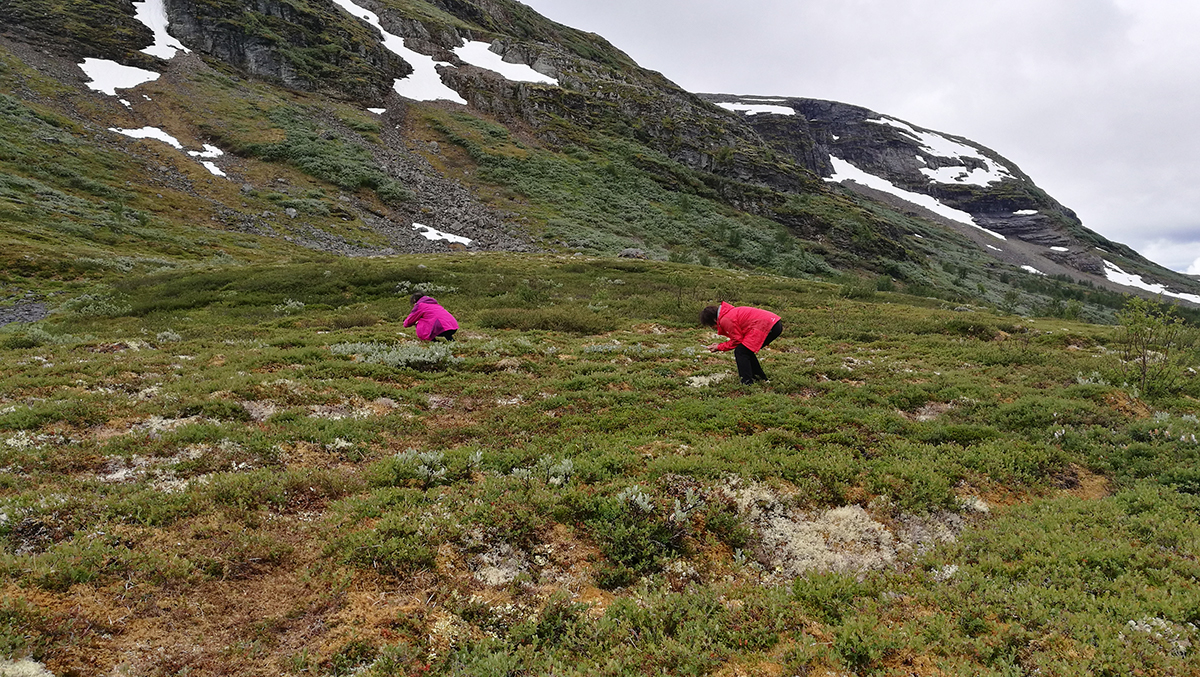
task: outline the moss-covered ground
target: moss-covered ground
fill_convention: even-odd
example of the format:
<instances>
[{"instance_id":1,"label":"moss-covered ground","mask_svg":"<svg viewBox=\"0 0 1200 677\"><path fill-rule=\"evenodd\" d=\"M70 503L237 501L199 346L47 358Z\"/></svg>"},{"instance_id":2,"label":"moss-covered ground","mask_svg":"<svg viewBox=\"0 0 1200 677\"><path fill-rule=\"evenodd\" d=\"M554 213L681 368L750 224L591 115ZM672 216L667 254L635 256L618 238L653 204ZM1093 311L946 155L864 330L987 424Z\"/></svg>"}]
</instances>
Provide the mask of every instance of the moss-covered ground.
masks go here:
<instances>
[{"instance_id":1,"label":"moss-covered ground","mask_svg":"<svg viewBox=\"0 0 1200 677\"><path fill-rule=\"evenodd\" d=\"M680 264L554 255L456 255L229 266L106 279L107 286L64 287L47 321L0 327L0 656L38 660L56 674L693 675L1178 675L1195 674L1200 608L1200 487L1196 381L1147 401L1121 382L1113 327L953 310L938 300ZM741 386L729 355L704 351L714 336L694 322L698 309L719 299L773 309L785 319L785 334L760 355L770 383ZM402 325L413 290L438 297L462 322L455 344L419 344Z\"/></svg>"}]
</instances>

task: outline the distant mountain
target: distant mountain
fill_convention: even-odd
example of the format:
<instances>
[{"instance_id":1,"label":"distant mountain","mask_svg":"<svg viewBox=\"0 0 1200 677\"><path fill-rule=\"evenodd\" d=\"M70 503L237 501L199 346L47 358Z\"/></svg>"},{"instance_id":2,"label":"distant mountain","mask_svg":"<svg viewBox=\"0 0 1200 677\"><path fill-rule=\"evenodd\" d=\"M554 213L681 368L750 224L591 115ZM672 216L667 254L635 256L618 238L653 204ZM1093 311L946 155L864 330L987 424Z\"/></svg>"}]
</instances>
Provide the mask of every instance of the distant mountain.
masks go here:
<instances>
[{"instance_id":1,"label":"distant mountain","mask_svg":"<svg viewBox=\"0 0 1200 677\"><path fill-rule=\"evenodd\" d=\"M1013 163L992 150L967 139L930 130L864 108L836 102L801 98L700 94L702 98L741 115L768 142L817 175L866 196L910 210L919 210L926 217L947 225L983 246L988 254L999 261L1051 275L1060 275L1118 290L1138 288L1194 303L1200 301L1186 276L1162 268L1126 246L1111 241L1084 227L1076 214L1043 191Z\"/></svg>"},{"instance_id":2,"label":"distant mountain","mask_svg":"<svg viewBox=\"0 0 1200 677\"><path fill-rule=\"evenodd\" d=\"M139 2L0 0L0 230L3 264L25 289L46 278L88 278L193 265L293 259L312 249L352 256L463 249L613 254L634 248L651 257L840 281L862 278L876 286L1020 312L1109 317L1124 293L1166 293L1181 301L1200 302L1200 285L1090 231L1009 161L978 144L854 106L811 99L692 94L636 63L601 37L560 25L511 0L150 0Z\"/></svg>"}]
</instances>

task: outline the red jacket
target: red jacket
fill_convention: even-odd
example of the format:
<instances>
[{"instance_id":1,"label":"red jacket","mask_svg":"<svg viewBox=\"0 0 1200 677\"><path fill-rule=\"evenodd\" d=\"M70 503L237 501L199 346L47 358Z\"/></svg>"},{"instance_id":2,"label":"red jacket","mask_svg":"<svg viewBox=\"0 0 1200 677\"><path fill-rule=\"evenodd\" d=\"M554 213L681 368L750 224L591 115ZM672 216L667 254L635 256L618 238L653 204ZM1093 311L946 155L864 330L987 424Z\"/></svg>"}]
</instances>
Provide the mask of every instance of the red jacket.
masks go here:
<instances>
[{"instance_id":1,"label":"red jacket","mask_svg":"<svg viewBox=\"0 0 1200 677\"><path fill-rule=\"evenodd\" d=\"M738 345L742 345L754 352L759 351L775 323L782 319L778 316L768 311L752 307L735 307L722 301L719 311L716 328L718 334L731 339L717 346L717 350L725 351L734 349Z\"/></svg>"}]
</instances>

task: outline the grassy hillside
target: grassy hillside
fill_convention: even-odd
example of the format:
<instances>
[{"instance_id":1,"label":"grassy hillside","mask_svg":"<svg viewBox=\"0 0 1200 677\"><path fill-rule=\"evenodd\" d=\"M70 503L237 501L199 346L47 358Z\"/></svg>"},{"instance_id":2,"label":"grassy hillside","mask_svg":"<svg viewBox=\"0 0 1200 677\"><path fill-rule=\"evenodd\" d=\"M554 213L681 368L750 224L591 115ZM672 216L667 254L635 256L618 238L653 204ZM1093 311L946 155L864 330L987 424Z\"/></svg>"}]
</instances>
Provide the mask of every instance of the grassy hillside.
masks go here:
<instances>
[{"instance_id":1,"label":"grassy hillside","mask_svg":"<svg viewBox=\"0 0 1200 677\"><path fill-rule=\"evenodd\" d=\"M955 310L937 300L862 288L677 264L556 255L457 255L356 259L326 258L110 277L83 288L62 281L57 313L41 323L0 327L0 599L0 656L38 660L56 674L419 675L605 674L1193 675L1200 618L1197 382L1188 379L1148 400L1123 383L1114 327ZM770 384L740 387L730 357L704 352L713 335L694 323L699 308L718 299L771 308L783 316L787 331L762 356ZM414 289L438 297L463 323L454 345L418 344L401 325Z\"/></svg>"},{"instance_id":2,"label":"grassy hillside","mask_svg":"<svg viewBox=\"0 0 1200 677\"><path fill-rule=\"evenodd\" d=\"M486 248L526 248L605 255L636 247L655 259L856 285L864 292L899 291L1016 313L1110 322L1125 297L1066 279L1044 279L997 262L968 240L938 225L851 194L830 191L809 176L790 192L725 176L778 165L769 152L748 142L715 154L713 171L694 170L663 150L687 143L698 125L665 117L634 124L603 94L622 70L594 65L593 80L539 94L537 134L523 122L473 109L398 102L384 118L364 110L363 104L300 92L246 77L215 61L183 56L160 68L164 76L127 94L129 108L66 77L78 57L42 54L13 39L0 45L0 169L0 274L13 293L58 291L65 284L127 273L310 259L314 248L357 255L446 249L413 235L409 223L420 222L451 231L473 223L472 237L500 232L504 240ZM178 139L185 151L154 140L132 140L111 130L155 127ZM190 154L208 144L226 152L218 162L229 179L212 175ZM643 72L637 80L647 111L670 102L652 95ZM704 119L704 138L732 135L715 117ZM793 175L781 164L776 178Z\"/></svg>"}]
</instances>

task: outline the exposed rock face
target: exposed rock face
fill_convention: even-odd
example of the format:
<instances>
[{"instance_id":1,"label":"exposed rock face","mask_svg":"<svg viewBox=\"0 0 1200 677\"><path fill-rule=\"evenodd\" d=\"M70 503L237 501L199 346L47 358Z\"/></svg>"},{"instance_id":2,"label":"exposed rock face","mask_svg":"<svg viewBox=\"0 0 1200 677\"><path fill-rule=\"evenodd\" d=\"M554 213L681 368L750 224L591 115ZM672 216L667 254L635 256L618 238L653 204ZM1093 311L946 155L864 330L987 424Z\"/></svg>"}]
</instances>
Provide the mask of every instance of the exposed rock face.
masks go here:
<instances>
[{"instance_id":1,"label":"exposed rock face","mask_svg":"<svg viewBox=\"0 0 1200 677\"><path fill-rule=\"evenodd\" d=\"M309 90L333 88L359 99L378 102L384 98L395 80L412 72L411 66L382 46L377 33L327 0L318 0L302 5L274 0L254 0L245 3L210 0L165 0L171 33L189 48L218 59L256 76L273 80L291 88Z\"/></svg>"}]
</instances>

